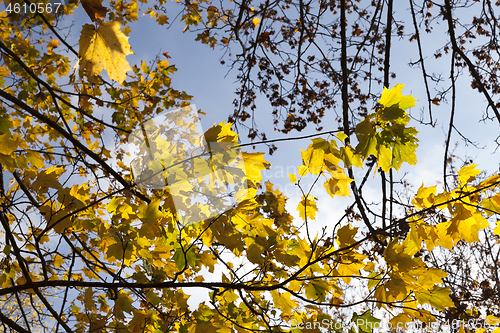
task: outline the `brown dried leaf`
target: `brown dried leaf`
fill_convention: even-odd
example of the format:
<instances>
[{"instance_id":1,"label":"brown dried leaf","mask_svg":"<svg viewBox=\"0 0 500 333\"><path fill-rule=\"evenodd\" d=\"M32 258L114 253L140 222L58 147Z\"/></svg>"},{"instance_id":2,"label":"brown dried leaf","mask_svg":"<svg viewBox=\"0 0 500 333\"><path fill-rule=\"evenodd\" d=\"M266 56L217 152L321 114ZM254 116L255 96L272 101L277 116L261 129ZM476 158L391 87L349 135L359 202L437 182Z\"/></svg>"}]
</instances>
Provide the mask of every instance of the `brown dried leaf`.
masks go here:
<instances>
[{"instance_id":1,"label":"brown dried leaf","mask_svg":"<svg viewBox=\"0 0 500 333\"><path fill-rule=\"evenodd\" d=\"M106 15L106 14L108 10L106 7L102 6L102 0L81 0L81 3L84 9L87 13L93 22L99 21L107 16Z\"/></svg>"}]
</instances>

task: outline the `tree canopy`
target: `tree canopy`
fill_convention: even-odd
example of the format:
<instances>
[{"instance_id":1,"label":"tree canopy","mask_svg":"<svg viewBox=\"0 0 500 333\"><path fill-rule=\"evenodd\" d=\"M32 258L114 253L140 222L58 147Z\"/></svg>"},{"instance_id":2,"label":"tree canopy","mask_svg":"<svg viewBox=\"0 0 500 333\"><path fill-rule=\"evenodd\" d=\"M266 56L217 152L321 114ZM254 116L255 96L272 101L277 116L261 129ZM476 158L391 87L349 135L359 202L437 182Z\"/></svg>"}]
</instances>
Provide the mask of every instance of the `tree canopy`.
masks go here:
<instances>
[{"instance_id":1,"label":"tree canopy","mask_svg":"<svg viewBox=\"0 0 500 333\"><path fill-rule=\"evenodd\" d=\"M256 1L74 0L62 3L51 0L4 0L0 20L0 235L0 321L5 332L369 332L381 328L415 331L420 328L454 332L500 332L500 245L500 175L468 159L461 160L452 150L453 134L475 147L482 146L461 133L459 95L482 96L485 108L469 111L467 122L482 120L485 129L498 132L499 110L497 15L499 3L486 0L360 1ZM237 73L236 98L221 114L221 121L205 131L198 121L205 114L191 103L193 96L171 83L177 68L168 54L151 47L152 61L131 61L135 46L129 43L135 21L155 20L158 33L180 21L186 37L207 44L207 52L221 52L221 63ZM296 150L300 166L288 178L301 195L297 207L290 207L290 198L262 175L281 142L301 139L311 142L305 150ZM418 133L426 128L437 130L436 124L445 124L443 152L435 171L441 173L442 183L412 186L406 181L418 166L419 142L430 139ZM424 95L420 102L408 92L410 78L390 70L395 67L394 48L416 44L414 67L419 68ZM319 221L319 200L311 191L319 186L325 195L320 200L350 199L339 220ZM273 128L258 123L264 103L271 112ZM88 22L76 27L71 19L83 7ZM372 205L365 189L377 182L378 199ZM445 63L450 66L448 74L428 71ZM429 52L425 38L441 41ZM193 289L206 299L192 304ZM314 131L304 136L297 133L312 126ZM283 136L267 138L271 129ZM334 114L335 122L323 121ZM105 144L111 137L115 147ZM410 175L400 178L401 169Z\"/></svg>"}]
</instances>

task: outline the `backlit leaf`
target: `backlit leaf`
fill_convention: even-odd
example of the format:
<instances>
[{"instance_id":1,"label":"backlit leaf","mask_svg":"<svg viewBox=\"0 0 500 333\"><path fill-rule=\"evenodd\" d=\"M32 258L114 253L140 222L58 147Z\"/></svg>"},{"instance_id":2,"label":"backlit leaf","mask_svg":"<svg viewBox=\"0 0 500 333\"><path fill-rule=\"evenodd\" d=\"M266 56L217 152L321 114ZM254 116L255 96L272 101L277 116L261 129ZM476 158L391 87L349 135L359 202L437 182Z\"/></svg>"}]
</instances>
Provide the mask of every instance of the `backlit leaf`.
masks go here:
<instances>
[{"instance_id":1,"label":"backlit leaf","mask_svg":"<svg viewBox=\"0 0 500 333\"><path fill-rule=\"evenodd\" d=\"M316 216L317 208L315 200L312 197L308 196L302 199L297 208L299 212L300 217L305 220L307 216L307 218L314 220Z\"/></svg>"},{"instance_id":2,"label":"backlit leaf","mask_svg":"<svg viewBox=\"0 0 500 333\"><path fill-rule=\"evenodd\" d=\"M444 288L442 287L436 287L431 290L425 290L421 292L416 292L415 295L416 298L421 305L426 303L431 305L439 310L444 310L448 307L453 307L454 305L453 301L450 299L449 294L450 294L449 287Z\"/></svg>"},{"instance_id":3,"label":"backlit leaf","mask_svg":"<svg viewBox=\"0 0 500 333\"><path fill-rule=\"evenodd\" d=\"M285 293L280 294L277 290L273 290L270 292L273 299L274 304L276 308L280 309L282 313L286 316L291 314L292 310L298 305L296 301L290 299L291 294L287 292Z\"/></svg>"},{"instance_id":4,"label":"backlit leaf","mask_svg":"<svg viewBox=\"0 0 500 333\"><path fill-rule=\"evenodd\" d=\"M384 88L381 98L378 102L386 108L397 104L403 111L414 106L416 99L411 96L406 96L402 95L402 89L404 88L404 84L397 84L391 89Z\"/></svg>"},{"instance_id":5,"label":"backlit leaf","mask_svg":"<svg viewBox=\"0 0 500 333\"><path fill-rule=\"evenodd\" d=\"M115 21L103 23L96 29L91 25L87 24L83 26L80 39L80 48L79 52L80 62L80 76L85 72L90 75L99 75L104 68L110 78L121 83L125 80L127 71L131 71L131 67L125 57L133 53L128 42L128 38L120 30L121 23Z\"/></svg>"},{"instance_id":6,"label":"backlit leaf","mask_svg":"<svg viewBox=\"0 0 500 333\"><path fill-rule=\"evenodd\" d=\"M458 180L461 184L465 184L474 180L475 180L475 176L480 175L481 171L476 169L477 165L478 164L471 164L461 168L458 172Z\"/></svg>"},{"instance_id":7,"label":"backlit leaf","mask_svg":"<svg viewBox=\"0 0 500 333\"><path fill-rule=\"evenodd\" d=\"M352 317L351 322L356 325L356 326L360 332L369 333L371 333L373 328L378 326L381 321L382 320L378 319L371 314L371 310L368 310L363 313L359 315L355 312Z\"/></svg>"}]
</instances>

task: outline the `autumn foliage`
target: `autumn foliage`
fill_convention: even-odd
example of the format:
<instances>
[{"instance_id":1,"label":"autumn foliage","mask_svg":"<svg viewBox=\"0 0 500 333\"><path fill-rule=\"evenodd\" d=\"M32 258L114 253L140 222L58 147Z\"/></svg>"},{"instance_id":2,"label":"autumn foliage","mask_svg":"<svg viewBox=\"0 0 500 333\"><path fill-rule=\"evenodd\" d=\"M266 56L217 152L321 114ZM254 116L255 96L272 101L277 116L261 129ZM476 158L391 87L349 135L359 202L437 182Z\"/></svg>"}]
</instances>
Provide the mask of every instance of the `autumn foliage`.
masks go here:
<instances>
[{"instance_id":1,"label":"autumn foliage","mask_svg":"<svg viewBox=\"0 0 500 333\"><path fill-rule=\"evenodd\" d=\"M279 32L293 50L314 38L312 28L304 22L312 6L299 1L299 18L292 30L289 22L270 10L271 4L236 4L234 11L223 10L220 4L207 1L187 1L183 3L84 0L65 3L58 12L28 13L3 10L0 15L0 198L1 208L0 319L6 332L307 332L336 331L369 332L381 322L395 326L474 318L494 325L500 314L467 304L448 278L454 271L428 258L484 244L499 244L500 174L484 175L478 165L469 163L453 171L453 181L444 185L424 184L394 211L392 195L388 214L385 184L394 185L393 174L403 167L417 166L419 135L408 113L417 99L403 93L403 83L374 90L373 108L366 106L370 98L360 93L356 102L350 94L358 92L343 46L339 73L320 60L321 71L331 76L311 87L305 75L297 78L289 94L274 94L273 75L289 71L290 62L271 72L271 60L254 58L257 51L277 55L281 46L274 38ZM164 188L145 187L130 166L130 135L165 111L190 106L191 96L172 87L171 76L176 70L166 52L151 62L129 63L135 45L129 45L130 24L144 14L162 26L168 24L166 6L179 9L187 31L199 29L196 39L209 46L241 44L244 52L238 56L241 85L234 113L189 143L196 145L205 139L212 147L206 165L168 141L148 141L166 159L164 152L178 149L185 160L173 161L156 171L171 174ZM340 126L314 136L306 150L294 152L300 165L290 176L290 183L302 194L297 207L287 206L287 197L261 175L271 165L259 148L270 141L255 128L249 128L248 135L257 149L253 151L236 132L255 109L249 68L255 65L261 69L262 90L273 106L277 129L289 135L311 123L319 126L324 111L342 104ZM325 222L321 233L311 233L311 223L318 223L318 200L304 182L306 176L314 178L313 186L322 186L329 199L352 198L341 220ZM236 204L213 217L206 204L178 194L233 184ZM368 178L383 177L383 212L372 211L361 191ZM88 15L89 23L71 30L79 50L68 44L59 27L80 5ZM194 178L193 164L212 176L204 185L174 189L174 182ZM335 17L358 10L348 1L319 2L321 11L329 7ZM497 305L494 295L500 286L481 285L485 298ZM177 131L193 132L193 122L176 119ZM200 292L206 300L199 304L188 303L191 294ZM329 95L329 85L339 85L341 101L334 101L335 94ZM220 177L214 170L224 165L233 172ZM110 132L115 140L114 150L103 143ZM289 104L293 105L282 119L276 110ZM193 223L182 221L192 214L205 217ZM336 26L342 39L346 41L345 27ZM360 104L356 112L349 111L349 104ZM364 33L359 28L352 31L353 38ZM213 33L222 25L230 32ZM308 327L315 322L329 323L320 327ZM282 23L281 33L270 27Z\"/></svg>"}]
</instances>

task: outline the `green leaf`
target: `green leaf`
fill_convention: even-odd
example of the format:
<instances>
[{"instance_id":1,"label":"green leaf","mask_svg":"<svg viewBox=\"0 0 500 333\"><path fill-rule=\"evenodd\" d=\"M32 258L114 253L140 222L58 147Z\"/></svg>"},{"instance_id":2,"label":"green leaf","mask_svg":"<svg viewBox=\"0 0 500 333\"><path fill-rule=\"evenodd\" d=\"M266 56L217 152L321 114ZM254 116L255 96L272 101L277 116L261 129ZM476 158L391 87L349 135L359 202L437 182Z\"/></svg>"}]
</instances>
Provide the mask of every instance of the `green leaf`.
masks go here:
<instances>
[{"instance_id":1,"label":"green leaf","mask_svg":"<svg viewBox=\"0 0 500 333\"><path fill-rule=\"evenodd\" d=\"M11 251L12 246L10 245L5 245L5 246L2 252L6 255L9 255Z\"/></svg>"},{"instance_id":2,"label":"green leaf","mask_svg":"<svg viewBox=\"0 0 500 333\"><path fill-rule=\"evenodd\" d=\"M406 115L404 110L399 107L399 105L392 105L392 106L384 108L380 111L379 115L382 120L387 121L393 121L402 118Z\"/></svg>"},{"instance_id":3,"label":"green leaf","mask_svg":"<svg viewBox=\"0 0 500 333\"><path fill-rule=\"evenodd\" d=\"M0 118L0 134L2 134L2 135L8 132L13 126L12 122L9 120L5 118Z\"/></svg>"},{"instance_id":4,"label":"green leaf","mask_svg":"<svg viewBox=\"0 0 500 333\"><path fill-rule=\"evenodd\" d=\"M359 315L355 312L352 317L351 322L355 324L355 325L358 329L358 332L370 333L374 329L378 327L379 327L381 320L376 318L371 315L371 310L366 310L363 314Z\"/></svg>"},{"instance_id":5,"label":"green leaf","mask_svg":"<svg viewBox=\"0 0 500 333\"><path fill-rule=\"evenodd\" d=\"M184 268L186 264L186 259L184 253L180 247L175 251L175 252L172 258L175 262L177 268L180 270Z\"/></svg>"}]
</instances>

